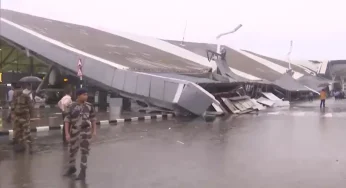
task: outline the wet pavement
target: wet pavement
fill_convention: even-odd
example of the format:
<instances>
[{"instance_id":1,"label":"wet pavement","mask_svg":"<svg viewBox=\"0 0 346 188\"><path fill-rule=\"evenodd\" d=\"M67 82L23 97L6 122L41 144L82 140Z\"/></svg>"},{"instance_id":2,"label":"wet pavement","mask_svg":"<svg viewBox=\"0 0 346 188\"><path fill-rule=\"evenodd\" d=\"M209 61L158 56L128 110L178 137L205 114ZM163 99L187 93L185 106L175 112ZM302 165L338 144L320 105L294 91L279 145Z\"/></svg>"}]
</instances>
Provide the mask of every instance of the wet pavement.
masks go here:
<instances>
[{"instance_id":1,"label":"wet pavement","mask_svg":"<svg viewBox=\"0 0 346 188\"><path fill-rule=\"evenodd\" d=\"M191 120L183 120L175 119L167 121L151 122L140 122L113 126L99 130L98 136L93 141L86 183L75 182L70 179L61 176L66 159L66 152L61 143L59 131L48 132L43 135L36 135L35 145L37 150L33 155L23 154L15 155L7 144L8 140L0 137L1 148L0 159L0 187L11 188L23 187L30 188L63 188L86 187L90 188L107 187L117 187L126 188L130 187L191 188L230 187L253 188L290 188L295 187L310 188L343 187L346 182L346 127L343 122L346 121L346 116L332 117L324 117L325 113L346 112L346 100L334 102L328 99L328 107L324 111L315 106L317 102L294 105L289 109L279 109L292 114L299 112L313 113L317 116L263 115L247 115L219 118L212 122L206 122L201 119Z\"/></svg>"}]
</instances>

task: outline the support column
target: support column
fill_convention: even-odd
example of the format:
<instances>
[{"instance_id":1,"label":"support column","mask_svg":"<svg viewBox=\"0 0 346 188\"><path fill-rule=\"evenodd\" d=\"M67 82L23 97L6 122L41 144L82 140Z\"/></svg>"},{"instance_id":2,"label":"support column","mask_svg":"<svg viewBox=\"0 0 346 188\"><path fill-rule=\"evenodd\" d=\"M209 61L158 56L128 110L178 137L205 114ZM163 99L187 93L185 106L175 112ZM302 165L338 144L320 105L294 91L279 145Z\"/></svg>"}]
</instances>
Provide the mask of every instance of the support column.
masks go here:
<instances>
[{"instance_id":1,"label":"support column","mask_svg":"<svg viewBox=\"0 0 346 188\"><path fill-rule=\"evenodd\" d=\"M128 98L123 98L123 110L126 111L131 111L131 100Z\"/></svg>"},{"instance_id":2,"label":"support column","mask_svg":"<svg viewBox=\"0 0 346 188\"><path fill-rule=\"evenodd\" d=\"M107 94L109 94L105 91L98 91L98 95L99 96L95 97L95 103L97 103L99 108L99 111L107 111Z\"/></svg>"},{"instance_id":3,"label":"support column","mask_svg":"<svg viewBox=\"0 0 346 188\"><path fill-rule=\"evenodd\" d=\"M36 91L36 93L40 93L39 92L43 86L43 85L47 83L49 79L49 76L53 69L53 65L50 65L48 73L46 75L43 80L37 88Z\"/></svg>"},{"instance_id":4,"label":"support column","mask_svg":"<svg viewBox=\"0 0 346 188\"><path fill-rule=\"evenodd\" d=\"M83 88L83 84L84 86L83 81L83 77L81 75L79 78L79 88Z\"/></svg>"},{"instance_id":5,"label":"support column","mask_svg":"<svg viewBox=\"0 0 346 188\"><path fill-rule=\"evenodd\" d=\"M340 76L341 83L342 91L345 91L345 84L344 86L345 82L345 77L344 76Z\"/></svg>"},{"instance_id":6,"label":"support column","mask_svg":"<svg viewBox=\"0 0 346 188\"><path fill-rule=\"evenodd\" d=\"M119 119L122 113L123 101L123 99L121 98L110 98L109 103L109 121L116 120L118 117Z\"/></svg>"},{"instance_id":7,"label":"support column","mask_svg":"<svg viewBox=\"0 0 346 188\"><path fill-rule=\"evenodd\" d=\"M257 96L257 86L258 85L254 84L252 89L251 98L256 98Z\"/></svg>"},{"instance_id":8,"label":"support column","mask_svg":"<svg viewBox=\"0 0 346 188\"><path fill-rule=\"evenodd\" d=\"M33 64L34 60L32 56L29 57L30 61L30 75L32 76L34 73L34 62Z\"/></svg>"}]
</instances>

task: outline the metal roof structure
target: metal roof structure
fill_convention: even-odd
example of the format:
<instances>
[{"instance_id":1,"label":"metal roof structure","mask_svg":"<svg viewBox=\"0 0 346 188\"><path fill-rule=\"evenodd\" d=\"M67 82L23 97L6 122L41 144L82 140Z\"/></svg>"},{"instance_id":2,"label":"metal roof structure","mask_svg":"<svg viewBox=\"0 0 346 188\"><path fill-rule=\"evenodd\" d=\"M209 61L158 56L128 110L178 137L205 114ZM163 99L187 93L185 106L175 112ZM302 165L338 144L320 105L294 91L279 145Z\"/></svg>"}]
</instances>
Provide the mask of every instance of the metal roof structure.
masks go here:
<instances>
[{"instance_id":1,"label":"metal roof structure","mask_svg":"<svg viewBox=\"0 0 346 188\"><path fill-rule=\"evenodd\" d=\"M56 69L66 72L77 72L77 63L82 60L83 68L83 78L92 82L100 88L114 92L124 97L130 98L167 109L198 115L202 115L211 105L220 105L213 95L195 83L187 80L179 79L151 74L164 72L175 73L198 74L208 72L211 68L192 61L201 58L188 50L180 49L174 49L189 56L182 57L173 53L160 50L158 46L154 47L138 41L99 30L89 27L57 21L13 11L1 9L1 25L0 29L1 39L9 45L26 52L28 56L33 56L44 61ZM166 43L161 46L176 47L176 46ZM50 72L44 79L50 79ZM163 41L156 39L159 43Z\"/></svg>"},{"instance_id":2,"label":"metal roof structure","mask_svg":"<svg viewBox=\"0 0 346 188\"><path fill-rule=\"evenodd\" d=\"M281 66L288 68L289 64L288 62L281 60L273 58L256 53L251 51L246 50L242 50L244 51L252 54L259 57L267 60ZM309 75L309 73L303 68L299 66L292 63L291 62L291 67L293 70L298 72L304 75Z\"/></svg>"},{"instance_id":3,"label":"metal roof structure","mask_svg":"<svg viewBox=\"0 0 346 188\"><path fill-rule=\"evenodd\" d=\"M85 26L67 23L44 18L8 10L1 9L1 18L5 19L52 39L58 41L71 47L107 60L124 67L128 67L131 70L145 72L172 72L189 73L204 72L209 70L209 68L186 59L147 45L119 36L106 32Z\"/></svg>"},{"instance_id":4,"label":"metal roof structure","mask_svg":"<svg viewBox=\"0 0 346 188\"><path fill-rule=\"evenodd\" d=\"M289 91L311 91L292 77L291 75L287 74L283 74L278 80L274 81L274 85L275 84L279 86L284 89L288 90Z\"/></svg>"},{"instance_id":5,"label":"metal roof structure","mask_svg":"<svg viewBox=\"0 0 346 188\"><path fill-rule=\"evenodd\" d=\"M230 48L226 46L227 56L226 54L227 61L230 67L251 75L262 79L270 81L274 81L280 78L282 74L264 65L249 57L248 57L240 52ZM207 57L206 50L213 50L217 49L215 44L202 43L188 42L184 42L184 46L183 44L182 46L180 41L165 40L168 42L175 45L188 50L204 57Z\"/></svg>"}]
</instances>

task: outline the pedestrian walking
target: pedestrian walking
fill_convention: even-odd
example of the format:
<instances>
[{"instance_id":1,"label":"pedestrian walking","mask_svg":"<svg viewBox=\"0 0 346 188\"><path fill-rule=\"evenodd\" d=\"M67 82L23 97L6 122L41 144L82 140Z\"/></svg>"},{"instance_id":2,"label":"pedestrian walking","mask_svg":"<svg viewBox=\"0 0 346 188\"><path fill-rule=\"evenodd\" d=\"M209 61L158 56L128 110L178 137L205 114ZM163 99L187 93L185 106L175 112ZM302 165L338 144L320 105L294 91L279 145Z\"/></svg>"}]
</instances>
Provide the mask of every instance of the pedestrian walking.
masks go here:
<instances>
[{"instance_id":1,"label":"pedestrian walking","mask_svg":"<svg viewBox=\"0 0 346 188\"><path fill-rule=\"evenodd\" d=\"M311 90L309 93L308 99L309 97L309 101L313 101L313 92Z\"/></svg>"},{"instance_id":2,"label":"pedestrian walking","mask_svg":"<svg viewBox=\"0 0 346 188\"><path fill-rule=\"evenodd\" d=\"M11 87L9 91L8 90L7 99L9 110L11 107L11 105L13 98L14 91L15 87L15 83L13 83L12 82ZM6 120L9 124L11 121L11 115L10 111L9 111L8 115L6 119Z\"/></svg>"},{"instance_id":3,"label":"pedestrian walking","mask_svg":"<svg viewBox=\"0 0 346 188\"><path fill-rule=\"evenodd\" d=\"M71 97L72 93L70 89L69 88L65 90L65 95L58 103L58 105L62 113L62 120L64 123L64 119L65 119L68 107L72 104L72 99ZM65 132L65 126L63 122L64 127L63 125L62 135L63 143L66 144L67 144ZM69 132L71 131L69 130L68 130Z\"/></svg>"},{"instance_id":4,"label":"pedestrian walking","mask_svg":"<svg viewBox=\"0 0 346 188\"><path fill-rule=\"evenodd\" d=\"M28 146L30 152L32 152L32 140L30 132L30 119L33 113L33 104L31 99L27 94L23 92L23 89L16 89L15 91L14 89L13 99L11 105L11 117L13 122L14 136L14 149L18 152L25 151L27 145L27 148Z\"/></svg>"},{"instance_id":5,"label":"pedestrian walking","mask_svg":"<svg viewBox=\"0 0 346 188\"><path fill-rule=\"evenodd\" d=\"M327 94L326 93L324 89L322 89L322 91L320 93L320 108L323 108L321 107L325 108L325 102Z\"/></svg>"},{"instance_id":6,"label":"pedestrian walking","mask_svg":"<svg viewBox=\"0 0 346 188\"><path fill-rule=\"evenodd\" d=\"M77 98L76 102L73 102L68 109L64 120L65 124L65 131L66 139L69 143L69 158L68 169L64 176L71 176L77 171L76 166L76 155L80 148L81 151L80 173L75 180L85 180L86 176L87 160L89 154L90 148L90 139L96 135L96 120L95 111L93 105L87 102L86 102L88 97L86 89L81 88L76 91Z\"/></svg>"}]
</instances>

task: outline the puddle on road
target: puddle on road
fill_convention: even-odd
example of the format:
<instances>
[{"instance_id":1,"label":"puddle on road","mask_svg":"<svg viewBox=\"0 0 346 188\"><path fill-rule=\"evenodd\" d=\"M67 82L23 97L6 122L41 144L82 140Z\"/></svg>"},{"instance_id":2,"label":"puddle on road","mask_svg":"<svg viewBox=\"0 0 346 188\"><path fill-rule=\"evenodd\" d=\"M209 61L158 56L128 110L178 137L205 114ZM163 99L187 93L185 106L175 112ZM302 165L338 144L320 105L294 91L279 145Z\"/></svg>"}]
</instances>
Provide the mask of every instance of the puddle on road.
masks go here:
<instances>
[{"instance_id":1,"label":"puddle on road","mask_svg":"<svg viewBox=\"0 0 346 188\"><path fill-rule=\"evenodd\" d=\"M54 150L64 149L63 148L62 143L51 143L47 144L39 143L35 143L33 147L34 152L34 156L36 154L50 153ZM15 153L13 149L13 145L9 142L6 144L1 144L0 147L0 160L9 160L13 159Z\"/></svg>"}]
</instances>

